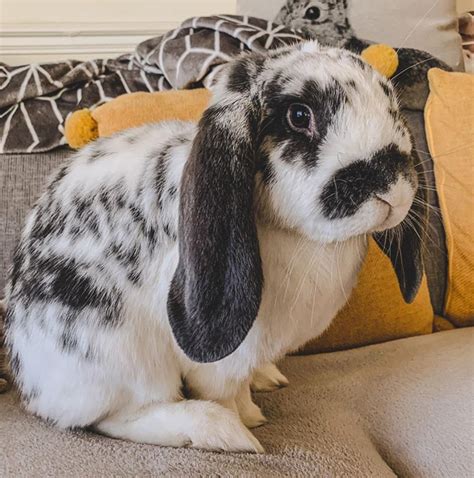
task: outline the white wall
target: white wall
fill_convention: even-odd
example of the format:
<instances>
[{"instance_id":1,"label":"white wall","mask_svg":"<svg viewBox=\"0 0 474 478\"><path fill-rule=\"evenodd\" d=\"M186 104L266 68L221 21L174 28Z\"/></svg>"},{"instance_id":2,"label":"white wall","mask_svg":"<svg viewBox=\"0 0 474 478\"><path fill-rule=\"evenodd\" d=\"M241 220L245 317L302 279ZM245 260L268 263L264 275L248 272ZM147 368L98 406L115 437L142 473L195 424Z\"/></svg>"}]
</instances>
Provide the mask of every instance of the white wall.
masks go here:
<instances>
[{"instance_id":1,"label":"white wall","mask_svg":"<svg viewBox=\"0 0 474 478\"><path fill-rule=\"evenodd\" d=\"M172 28L187 18L196 15L204 15L235 12L235 0L0 0L0 61L13 64L69 58L85 59L95 57L110 57L131 50L141 40L164 32Z\"/></svg>"},{"instance_id":2,"label":"white wall","mask_svg":"<svg viewBox=\"0 0 474 478\"><path fill-rule=\"evenodd\" d=\"M474 0L457 0L457 6L458 12L463 13L469 11L474 11Z\"/></svg>"},{"instance_id":3,"label":"white wall","mask_svg":"<svg viewBox=\"0 0 474 478\"><path fill-rule=\"evenodd\" d=\"M148 37L162 33L172 28L187 17L217 13L234 13L236 0L0 0L0 61L14 64L70 58L85 59L95 57L110 57L132 49L140 41ZM474 0L457 0L459 11L474 10ZM252 0L263 5L273 0Z\"/></svg>"}]
</instances>

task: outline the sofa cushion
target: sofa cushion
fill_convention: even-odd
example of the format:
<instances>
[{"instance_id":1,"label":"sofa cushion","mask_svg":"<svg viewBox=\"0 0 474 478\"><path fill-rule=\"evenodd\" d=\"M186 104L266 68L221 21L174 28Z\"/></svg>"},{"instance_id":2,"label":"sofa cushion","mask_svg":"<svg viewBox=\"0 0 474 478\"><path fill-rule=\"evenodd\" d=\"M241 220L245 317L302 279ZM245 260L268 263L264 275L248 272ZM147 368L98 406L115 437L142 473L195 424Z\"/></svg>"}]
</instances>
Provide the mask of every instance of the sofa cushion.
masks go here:
<instances>
[{"instance_id":1,"label":"sofa cushion","mask_svg":"<svg viewBox=\"0 0 474 478\"><path fill-rule=\"evenodd\" d=\"M449 262L448 281L444 314L457 326L474 325L474 249L472 241L474 233L474 149L473 136L474 114L474 76L466 73L448 73L436 68L429 71L430 93L425 112L427 134L430 151L434 159L434 169L437 181L442 216L445 224Z\"/></svg>"},{"instance_id":2,"label":"sofa cushion","mask_svg":"<svg viewBox=\"0 0 474 478\"><path fill-rule=\"evenodd\" d=\"M256 394L257 399L270 423L253 431L267 451L264 455L212 453L189 449L173 449L142 445L111 439L85 432L60 431L23 412L13 394L0 395L0 475L6 478L41 476L61 477L96 476L341 476L386 478L398 476L423 478L470 477L473 469L472 436L468 418L472 415L473 329L460 330L407 339L350 351L286 359L281 368L290 380L290 387L268 394Z\"/></svg>"}]
</instances>

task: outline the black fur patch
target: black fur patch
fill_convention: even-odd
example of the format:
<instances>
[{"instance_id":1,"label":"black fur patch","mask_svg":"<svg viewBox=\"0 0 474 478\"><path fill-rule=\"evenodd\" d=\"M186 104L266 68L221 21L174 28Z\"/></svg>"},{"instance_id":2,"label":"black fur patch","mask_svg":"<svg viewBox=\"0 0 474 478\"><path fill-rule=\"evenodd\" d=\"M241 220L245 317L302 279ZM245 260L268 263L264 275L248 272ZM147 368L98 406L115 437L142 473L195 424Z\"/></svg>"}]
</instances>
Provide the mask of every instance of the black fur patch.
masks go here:
<instances>
[{"instance_id":1,"label":"black fur patch","mask_svg":"<svg viewBox=\"0 0 474 478\"><path fill-rule=\"evenodd\" d=\"M265 57L255 55L255 54L250 57L245 57L237 61L232 65L232 69L228 78L227 88L232 92L240 93L244 93L249 91L251 83L255 82L256 78L261 71L265 62Z\"/></svg>"},{"instance_id":2,"label":"black fur patch","mask_svg":"<svg viewBox=\"0 0 474 478\"><path fill-rule=\"evenodd\" d=\"M346 84L349 89L356 89L356 83L355 81L351 79L352 80L347 81L347 83Z\"/></svg>"},{"instance_id":3,"label":"black fur patch","mask_svg":"<svg viewBox=\"0 0 474 478\"><path fill-rule=\"evenodd\" d=\"M140 256L140 252L138 248L134 248L127 250L124 249L122 245L114 243L109 248L107 251L107 255L108 257L112 256L122 265L128 268L128 267L137 268L138 266Z\"/></svg>"},{"instance_id":4,"label":"black fur patch","mask_svg":"<svg viewBox=\"0 0 474 478\"><path fill-rule=\"evenodd\" d=\"M168 194L170 198L170 199L174 199L177 193L177 186L173 184L168 189Z\"/></svg>"},{"instance_id":5,"label":"black fur patch","mask_svg":"<svg viewBox=\"0 0 474 478\"><path fill-rule=\"evenodd\" d=\"M10 282L12 290L14 290L21 273L22 268L25 258L23 247L21 244L16 248L13 259L13 265L10 276Z\"/></svg>"},{"instance_id":6,"label":"black fur patch","mask_svg":"<svg viewBox=\"0 0 474 478\"><path fill-rule=\"evenodd\" d=\"M137 285L141 284L141 279L142 277L140 272L138 271L132 271L127 274L127 278L133 285Z\"/></svg>"},{"instance_id":7,"label":"black fur patch","mask_svg":"<svg viewBox=\"0 0 474 478\"><path fill-rule=\"evenodd\" d=\"M399 173L407 169L410 163L410 158L406 155L401 153L396 146L392 145L379 152L369 161L362 159L338 171L336 175L328 183L324 189L320 199L323 207L323 214L330 219L335 219L347 217L354 215L362 205L376 194L380 194L388 191L390 185L394 184Z\"/></svg>"},{"instance_id":8,"label":"black fur patch","mask_svg":"<svg viewBox=\"0 0 474 478\"><path fill-rule=\"evenodd\" d=\"M49 193L54 193L57 187L68 173L68 165L64 165L66 166L61 167L52 181L49 185L47 189Z\"/></svg>"},{"instance_id":9,"label":"black fur patch","mask_svg":"<svg viewBox=\"0 0 474 478\"><path fill-rule=\"evenodd\" d=\"M34 387L27 391L28 392L22 391L22 398L27 402L31 402L31 401L36 399L40 396L40 392L38 388Z\"/></svg>"},{"instance_id":10,"label":"black fur patch","mask_svg":"<svg viewBox=\"0 0 474 478\"><path fill-rule=\"evenodd\" d=\"M94 199L90 198L77 197L73 201L76 209L75 210L76 214L79 219L82 219L85 215L89 216L90 212Z\"/></svg>"},{"instance_id":11,"label":"black fur patch","mask_svg":"<svg viewBox=\"0 0 474 478\"><path fill-rule=\"evenodd\" d=\"M67 223L66 218L66 214L61 210L59 206L52 206L52 209L48 211L43 210L42 206L38 206L36 216L31 233L31 241L42 241L51 236L56 236L62 234Z\"/></svg>"},{"instance_id":12,"label":"black fur patch","mask_svg":"<svg viewBox=\"0 0 474 478\"><path fill-rule=\"evenodd\" d=\"M100 238L99 221L98 216L94 213L92 214L91 214L84 220L84 224L88 231L90 231L96 238Z\"/></svg>"},{"instance_id":13,"label":"black fur patch","mask_svg":"<svg viewBox=\"0 0 474 478\"><path fill-rule=\"evenodd\" d=\"M78 273L78 264L74 259L62 260L56 257L48 259L49 264L47 270L55 272L55 276L51 284L51 298L57 300L61 303L74 309L78 309L86 307L99 308L103 307L107 308L112 305L112 301L107 292L96 287L89 276Z\"/></svg>"},{"instance_id":14,"label":"black fur patch","mask_svg":"<svg viewBox=\"0 0 474 478\"><path fill-rule=\"evenodd\" d=\"M237 117L242 124L256 123L256 119L243 117L240 109L210 107L203 116L191 155L185 166L182 182L179 225L180 231L180 257L178 267L170 288L168 303L169 321L178 344L191 359L198 362L211 362L219 360L233 352L241 343L249 331L256 317L260 303L263 280L253 206L253 193L256 169L254 146L251 142L235 135L233 128ZM249 129L248 136L254 136L258 131Z\"/></svg>"},{"instance_id":15,"label":"black fur patch","mask_svg":"<svg viewBox=\"0 0 474 478\"><path fill-rule=\"evenodd\" d=\"M129 249L126 249L121 245L114 243L109 248L107 251L107 256L112 257L119 262L121 266L125 268L127 272L127 279L135 285L141 284L140 263L140 251L137 247Z\"/></svg>"},{"instance_id":16,"label":"black fur patch","mask_svg":"<svg viewBox=\"0 0 474 478\"><path fill-rule=\"evenodd\" d=\"M74 336L70 330L66 330L61 334L60 341L60 345L62 350L68 353L73 353L77 351L78 347L78 342L76 337Z\"/></svg>"},{"instance_id":17,"label":"black fur patch","mask_svg":"<svg viewBox=\"0 0 474 478\"><path fill-rule=\"evenodd\" d=\"M379 83L386 96L391 99L393 94L392 91L386 82L380 81L379 82Z\"/></svg>"},{"instance_id":18,"label":"black fur patch","mask_svg":"<svg viewBox=\"0 0 474 478\"><path fill-rule=\"evenodd\" d=\"M88 158L88 162L90 162L91 163L104 158L108 155L108 153L102 149L97 145L96 145L93 150L89 153Z\"/></svg>"},{"instance_id":19,"label":"black fur patch","mask_svg":"<svg viewBox=\"0 0 474 478\"><path fill-rule=\"evenodd\" d=\"M367 63L360 58L358 57L353 57L352 59L354 63L356 63L361 69L365 71L369 66Z\"/></svg>"},{"instance_id":20,"label":"black fur patch","mask_svg":"<svg viewBox=\"0 0 474 478\"><path fill-rule=\"evenodd\" d=\"M121 305L120 294L113 288L99 288L93 281L87 271L89 267L84 263L80 263L73 259L53 255L37 259L34 264L23 277L22 287L24 297L28 299L28 303L45 301L50 302L55 301L67 308L62 317L66 323L74 321L82 310L87 307L99 310L105 323L114 325L119 317Z\"/></svg>"},{"instance_id":21,"label":"black fur patch","mask_svg":"<svg viewBox=\"0 0 474 478\"><path fill-rule=\"evenodd\" d=\"M154 182L155 186L155 191L157 198L158 205L160 209L163 207L163 194L167 181L168 164L169 160L169 156L175 144L171 144L166 146L161 150L159 154L153 157L156 157L155 176Z\"/></svg>"},{"instance_id":22,"label":"black fur patch","mask_svg":"<svg viewBox=\"0 0 474 478\"><path fill-rule=\"evenodd\" d=\"M307 167L314 167L317 163L319 146L324 140L336 113L347 100L347 96L342 86L338 83L334 82L326 88L321 87L313 81L307 81L298 95L283 95L281 92L287 80L283 75L277 75L274 80L267 84L264 95L268 99L266 105L267 109L262 128L265 136L269 138L276 147L285 144L283 155L283 160L293 162L297 159L302 160ZM310 138L304 134L294 132L289 126L287 120L287 111L292 103L303 103L310 107L313 111L316 123L316 135Z\"/></svg>"},{"instance_id":23,"label":"black fur patch","mask_svg":"<svg viewBox=\"0 0 474 478\"><path fill-rule=\"evenodd\" d=\"M15 353L11 354L9 364L10 362L10 368L14 377L18 377L20 375L22 366L21 361L19 354L15 352Z\"/></svg>"}]
</instances>

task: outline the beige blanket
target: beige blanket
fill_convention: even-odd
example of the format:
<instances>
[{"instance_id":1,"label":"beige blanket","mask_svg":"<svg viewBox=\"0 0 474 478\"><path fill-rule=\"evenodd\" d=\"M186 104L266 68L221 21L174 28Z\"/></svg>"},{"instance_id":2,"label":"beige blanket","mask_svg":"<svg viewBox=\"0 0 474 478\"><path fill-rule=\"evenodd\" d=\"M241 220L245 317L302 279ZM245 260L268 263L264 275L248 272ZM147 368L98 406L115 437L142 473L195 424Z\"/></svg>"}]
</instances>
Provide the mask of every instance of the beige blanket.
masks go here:
<instances>
[{"instance_id":1,"label":"beige blanket","mask_svg":"<svg viewBox=\"0 0 474 478\"><path fill-rule=\"evenodd\" d=\"M127 443L83 432L62 432L22 412L13 394L0 395L0 477L75 477L176 476L180 477L213 476L259 476L266 477L291 476L348 477L433 477L468 478L474 470L472 433L473 403L473 329L462 329L343 352L313 356L288 358L281 366L291 381L290 388L269 394L260 394L256 398L271 423L254 431L267 451L265 455L211 453L188 449L173 449Z\"/></svg>"}]
</instances>

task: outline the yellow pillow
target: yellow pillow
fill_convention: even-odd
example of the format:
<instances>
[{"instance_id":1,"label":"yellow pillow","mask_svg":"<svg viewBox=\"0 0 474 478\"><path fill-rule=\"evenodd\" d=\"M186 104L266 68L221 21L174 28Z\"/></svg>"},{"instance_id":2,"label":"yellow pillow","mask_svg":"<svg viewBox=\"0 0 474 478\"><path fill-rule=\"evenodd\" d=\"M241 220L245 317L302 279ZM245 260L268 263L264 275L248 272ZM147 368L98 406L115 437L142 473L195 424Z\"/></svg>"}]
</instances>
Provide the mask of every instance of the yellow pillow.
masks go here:
<instances>
[{"instance_id":1,"label":"yellow pillow","mask_svg":"<svg viewBox=\"0 0 474 478\"><path fill-rule=\"evenodd\" d=\"M77 111L68 117L65 127L65 135L69 145L74 148L79 148L99 137L108 136L125 129L139 126L146 123L170 120L197 121L209 104L211 94L209 90L202 88L191 90L176 90L151 93L141 92L126 94L118 97L92 111L85 109Z\"/></svg>"},{"instance_id":2,"label":"yellow pillow","mask_svg":"<svg viewBox=\"0 0 474 478\"><path fill-rule=\"evenodd\" d=\"M322 337L310 343L303 352L308 353L341 349L381 342L404 337L431 333L434 319L426 279L422 284L418 295L411 305L405 303L400 292L396 276L389 260L371 239L369 246L369 253L357 287L349 303L330 328ZM147 122L153 122L174 119L191 119L198 120L210 100L210 93L205 89L186 91L173 91L158 93L139 93L124 95L94 110L91 115L97 123L95 127L100 136L105 136L125 128L135 126ZM69 129L77 132L77 125L70 122Z\"/></svg>"},{"instance_id":3,"label":"yellow pillow","mask_svg":"<svg viewBox=\"0 0 474 478\"><path fill-rule=\"evenodd\" d=\"M407 304L400 293L397 278L389 260L376 245L374 240L370 239L368 255L361 271L357 285L345 307L337 316L323 335L307 344L301 352L309 353L327 352L377 343L413 336L432 333L434 318L426 277L424 278L417 296L412 304Z\"/></svg>"},{"instance_id":4,"label":"yellow pillow","mask_svg":"<svg viewBox=\"0 0 474 478\"><path fill-rule=\"evenodd\" d=\"M425 110L425 119L428 144L434 163L434 168L441 211L446 233L449 265L447 291L445 303L445 316L456 326L474 325L474 148L474 74L445 72L439 69L433 69L429 71L430 94Z\"/></svg>"}]
</instances>

